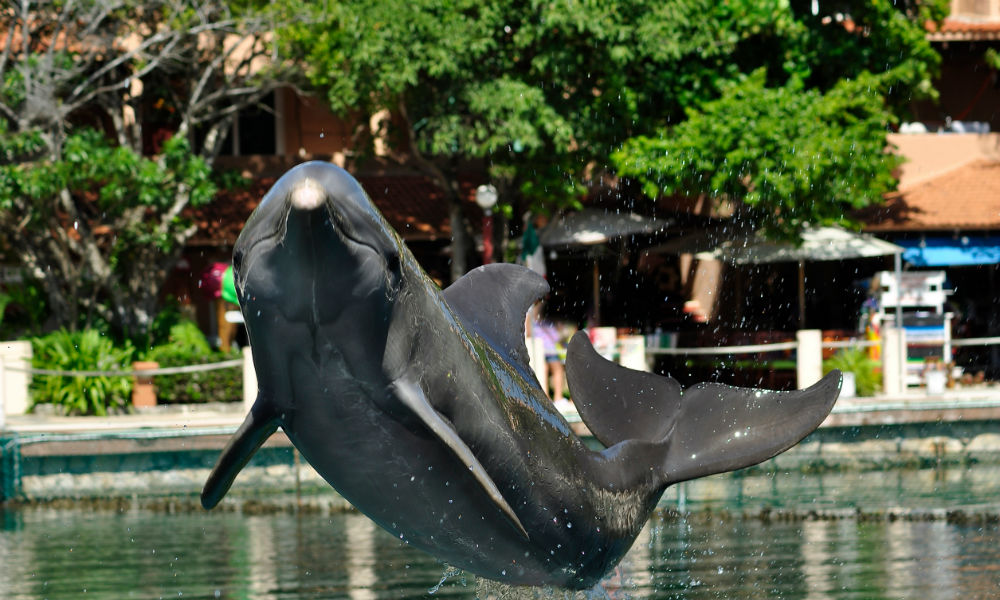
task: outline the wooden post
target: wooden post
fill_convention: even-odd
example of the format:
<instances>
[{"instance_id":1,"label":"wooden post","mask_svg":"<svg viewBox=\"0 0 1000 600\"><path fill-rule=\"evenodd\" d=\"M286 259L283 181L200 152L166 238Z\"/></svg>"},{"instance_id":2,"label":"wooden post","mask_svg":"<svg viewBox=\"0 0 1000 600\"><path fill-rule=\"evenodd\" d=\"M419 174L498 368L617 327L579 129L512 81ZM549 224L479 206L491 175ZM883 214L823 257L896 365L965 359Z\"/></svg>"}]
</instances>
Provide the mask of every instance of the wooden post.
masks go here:
<instances>
[{"instance_id":1,"label":"wooden post","mask_svg":"<svg viewBox=\"0 0 1000 600\"><path fill-rule=\"evenodd\" d=\"M220 350L223 352L230 352L232 333L234 325L226 320L225 316L227 303L220 298L215 300L216 308L217 329L220 342Z\"/></svg>"},{"instance_id":2,"label":"wooden post","mask_svg":"<svg viewBox=\"0 0 1000 600\"><path fill-rule=\"evenodd\" d=\"M803 330L805 327L806 311L805 302L806 304L805 283L805 264L804 260L798 260L798 301L799 315L798 313L799 329Z\"/></svg>"},{"instance_id":3,"label":"wooden post","mask_svg":"<svg viewBox=\"0 0 1000 600\"><path fill-rule=\"evenodd\" d=\"M593 264L593 273L592 306L591 308L593 320L592 326L597 326L601 323L600 310L600 275L598 258L595 257Z\"/></svg>"}]
</instances>

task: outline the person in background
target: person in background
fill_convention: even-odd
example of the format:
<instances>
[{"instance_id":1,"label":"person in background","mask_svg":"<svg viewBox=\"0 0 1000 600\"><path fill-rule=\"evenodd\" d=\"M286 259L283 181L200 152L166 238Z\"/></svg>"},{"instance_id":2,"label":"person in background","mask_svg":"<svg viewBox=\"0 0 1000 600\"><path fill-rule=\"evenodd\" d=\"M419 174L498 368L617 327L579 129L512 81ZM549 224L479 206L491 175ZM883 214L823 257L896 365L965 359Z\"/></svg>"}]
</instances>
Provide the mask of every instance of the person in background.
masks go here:
<instances>
[{"instance_id":1,"label":"person in background","mask_svg":"<svg viewBox=\"0 0 1000 600\"><path fill-rule=\"evenodd\" d=\"M565 378L565 365L567 350L567 343L573 332L571 326L562 326L539 316L532 327L535 336L542 339L548 376L550 380L550 396L558 408L564 403L569 403L564 396L566 391Z\"/></svg>"}]
</instances>

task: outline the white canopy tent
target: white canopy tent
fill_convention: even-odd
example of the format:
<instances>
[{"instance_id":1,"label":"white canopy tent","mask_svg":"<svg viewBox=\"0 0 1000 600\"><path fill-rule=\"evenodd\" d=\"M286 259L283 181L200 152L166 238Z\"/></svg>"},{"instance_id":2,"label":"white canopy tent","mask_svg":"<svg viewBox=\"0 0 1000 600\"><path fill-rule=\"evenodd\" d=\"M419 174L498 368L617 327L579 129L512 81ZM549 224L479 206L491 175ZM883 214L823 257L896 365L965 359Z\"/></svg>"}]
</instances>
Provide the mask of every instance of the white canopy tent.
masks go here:
<instances>
[{"instance_id":1,"label":"white canopy tent","mask_svg":"<svg viewBox=\"0 0 1000 600\"><path fill-rule=\"evenodd\" d=\"M757 234L748 238L728 240L709 250L695 252L696 257L700 259L714 259L735 264L764 264L781 262L834 261L893 255L901 255L904 249L897 245L866 234L852 232L836 227L813 227L802 232L801 244L770 241Z\"/></svg>"},{"instance_id":2,"label":"white canopy tent","mask_svg":"<svg viewBox=\"0 0 1000 600\"><path fill-rule=\"evenodd\" d=\"M649 251L679 254L692 254L700 260L715 260L735 265L748 265L793 262L798 263L799 324L804 327L805 315L805 262L810 261L836 261L894 255L897 282L900 278L902 247L866 234L853 232L837 227L811 227L803 231L800 244L768 240L758 233L716 231L696 233L680 237ZM897 313L897 323L902 318Z\"/></svg>"}]
</instances>

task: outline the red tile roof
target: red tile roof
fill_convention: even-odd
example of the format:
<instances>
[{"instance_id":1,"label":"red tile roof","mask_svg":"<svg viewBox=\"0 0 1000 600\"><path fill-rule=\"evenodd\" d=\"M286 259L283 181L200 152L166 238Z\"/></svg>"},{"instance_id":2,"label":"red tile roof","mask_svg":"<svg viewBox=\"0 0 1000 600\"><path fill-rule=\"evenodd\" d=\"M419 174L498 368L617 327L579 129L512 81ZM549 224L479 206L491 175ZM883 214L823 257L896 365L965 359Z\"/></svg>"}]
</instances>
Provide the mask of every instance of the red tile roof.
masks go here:
<instances>
[{"instance_id":1,"label":"red tile roof","mask_svg":"<svg viewBox=\"0 0 1000 600\"><path fill-rule=\"evenodd\" d=\"M246 188L220 190L213 201L207 205L186 210L184 215L194 221L199 230L188 243L189 246L232 246L241 230L244 223L256 207L262 197L277 179L268 177L256 179Z\"/></svg>"},{"instance_id":2,"label":"red tile roof","mask_svg":"<svg viewBox=\"0 0 1000 600\"><path fill-rule=\"evenodd\" d=\"M866 224L865 229L871 231L975 230L1000 229L1000 161L977 159L907 188L889 197L885 205L868 210L861 217Z\"/></svg>"},{"instance_id":3,"label":"red tile roof","mask_svg":"<svg viewBox=\"0 0 1000 600\"><path fill-rule=\"evenodd\" d=\"M970 20L963 18L952 18L946 18L940 27L930 21L926 26L928 33L928 38L932 41L961 41L984 40L1000 40L1000 21L994 20Z\"/></svg>"},{"instance_id":4,"label":"red tile roof","mask_svg":"<svg viewBox=\"0 0 1000 600\"><path fill-rule=\"evenodd\" d=\"M387 220L406 241L450 239L451 229L448 208L443 193L430 178L418 175L359 175L358 180ZM460 182L461 192L467 203L466 210L470 212L478 208L470 200L474 188L469 182Z\"/></svg>"},{"instance_id":5,"label":"red tile roof","mask_svg":"<svg viewBox=\"0 0 1000 600\"><path fill-rule=\"evenodd\" d=\"M406 241L450 239L451 231L448 210L443 194L429 177L410 174L392 175L358 175L358 180L388 221ZM213 202L205 206L189 210L187 214L198 225L198 231L188 244L194 246L232 246L246 221L264 195L277 179L272 176L255 179L247 188L220 191ZM474 217L479 208L471 201L473 185L462 181L461 189L466 202L466 213Z\"/></svg>"}]
</instances>

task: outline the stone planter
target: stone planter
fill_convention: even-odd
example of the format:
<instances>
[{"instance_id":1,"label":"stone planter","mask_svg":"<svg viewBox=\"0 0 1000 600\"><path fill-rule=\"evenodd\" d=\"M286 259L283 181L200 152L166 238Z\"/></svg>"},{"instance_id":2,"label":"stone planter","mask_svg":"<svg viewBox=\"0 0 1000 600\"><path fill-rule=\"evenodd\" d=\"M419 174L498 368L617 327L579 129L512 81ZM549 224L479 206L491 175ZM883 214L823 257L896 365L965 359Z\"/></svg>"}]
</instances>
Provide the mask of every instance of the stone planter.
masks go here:
<instances>
[{"instance_id":1,"label":"stone planter","mask_svg":"<svg viewBox=\"0 0 1000 600\"><path fill-rule=\"evenodd\" d=\"M136 375L134 378L132 394L132 403L135 408L143 408L156 406L157 402L155 387L153 383L153 377L149 375ZM149 370L159 368L159 363L152 361L137 361L132 364L134 370Z\"/></svg>"}]
</instances>

